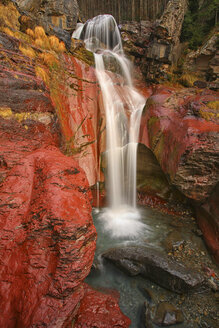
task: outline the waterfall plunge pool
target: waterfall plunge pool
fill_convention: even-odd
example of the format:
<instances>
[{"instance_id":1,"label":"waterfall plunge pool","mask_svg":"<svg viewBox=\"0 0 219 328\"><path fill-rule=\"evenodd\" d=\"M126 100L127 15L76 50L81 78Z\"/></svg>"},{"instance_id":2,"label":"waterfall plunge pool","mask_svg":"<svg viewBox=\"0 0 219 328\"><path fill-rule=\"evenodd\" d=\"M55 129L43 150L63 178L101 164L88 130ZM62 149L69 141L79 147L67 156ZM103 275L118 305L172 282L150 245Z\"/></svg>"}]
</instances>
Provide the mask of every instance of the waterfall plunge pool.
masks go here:
<instances>
[{"instance_id":1,"label":"waterfall plunge pool","mask_svg":"<svg viewBox=\"0 0 219 328\"><path fill-rule=\"evenodd\" d=\"M163 301L168 302L181 309L184 315L184 323L173 325L170 327L187 328L203 327L198 324L198 319L202 310L202 316L207 303L211 311L216 311L216 302L209 291L185 294L181 295L167 290L157 285L149 280L138 275L133 277L129 276L123 272L114 265L101 257L104 252L112 248L123 246L151 246L156 248L165 254L170 251L168 248L171 242L180 245L184 245L182 251L177 259L178 260L191 266L200 265L201 261L213 265L201 237L196 234L197 227L195 221L190 217L185 218L168 215L153 209L142 207L138 207L134 213L132 209L127 218L127 208L123 208L117 217L112 218L113 214L110 209L93 209L93 219L98 235L96 252L93 267L89 275L86 280L88 284L97 289L106 288L117 290L120 294L120 300L119 304L122 312L132 320L130 328L143 328L145 320L144 306L144 302L153 295L153 299L156 304ZM150 327L158 327L153 323ZM112 223L108 221L111 215ZM135 224L141 227L137 230ZM118 221L114 227L115 219ZM122 229L122 232L116 231ZM217 327L217 323L216 325L211 327Z\"/></svg>"}]
</instances>

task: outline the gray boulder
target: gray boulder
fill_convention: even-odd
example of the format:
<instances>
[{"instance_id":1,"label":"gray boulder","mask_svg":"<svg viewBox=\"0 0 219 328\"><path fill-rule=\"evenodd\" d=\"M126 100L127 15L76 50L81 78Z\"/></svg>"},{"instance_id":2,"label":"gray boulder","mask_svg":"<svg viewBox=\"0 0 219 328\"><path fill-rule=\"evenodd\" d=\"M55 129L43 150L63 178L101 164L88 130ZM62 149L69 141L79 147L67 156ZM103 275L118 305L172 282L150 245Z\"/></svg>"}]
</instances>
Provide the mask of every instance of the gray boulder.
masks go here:
<instances>
[{"instance_id":1,"label":"gray boulder","mask_svg":"<svg viewBox=\"0 0 219 328\"><path fill-rule=\"evenodd\" d=\"M151 247L135 246L131 246L127 247L116 248L106 251L103 255L103 257L113 263L118 267L130 275L135 276L139 274L149 279L162 287L178 293L182 293L199 286L203 283L204 279L197 271L173 260L160 251Z\"/></svg>"}]
</instances>

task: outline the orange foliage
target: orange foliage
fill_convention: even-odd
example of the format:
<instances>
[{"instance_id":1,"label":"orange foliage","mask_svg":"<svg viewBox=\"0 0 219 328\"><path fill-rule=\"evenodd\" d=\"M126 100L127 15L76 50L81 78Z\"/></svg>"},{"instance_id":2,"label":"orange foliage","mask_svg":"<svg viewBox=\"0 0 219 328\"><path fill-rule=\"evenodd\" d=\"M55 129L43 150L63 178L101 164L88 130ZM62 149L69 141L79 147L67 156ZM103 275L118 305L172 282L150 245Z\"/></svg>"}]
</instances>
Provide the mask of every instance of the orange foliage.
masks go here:
<instances>
[{"instance_id":1,"label":"orange foliage","mask_svg":"<svg viewBox=\"0 0 219 328\"><path fill-rule=\"evenodd\" d=\"M26 34L30 36L30 37L34 39L35 35L33 30L29 28L26 30Z\"/></svg>"},{"instance_id":2,"label":"orange foliage","mask_svg":"<svg viewBox=\"0 0 219 328\"><path fill-rule=\"evenodd\" d=\"M56 57L53 54L49 53L44 53L40 55L41 58L46 65L50 67L55 67L53 66L58 65L58 61Z\"/></svg>"},{"instance_id":3,"label":"orange foliage","mask_svg":"<svg viewBox=\"0 0 219 328\"><path fill-rule=\"evenodd\" d=\"M40 26L36 26L34 31L36 40L37 38L42 39L47 38L46 34L45 33L44 28Z\"/></svg>"},{"instance_id":4,"label":"orange foliage","mask_svg":"<svg viewBox=\"0 0 219 328\"><path fill-rule=\"evenodd\" d=\"M33 49L29 47L24 47L21 45L20 44L19 49L25 56L32 58L30 59L34 59L36 56L36 55Z\"/></svg>"},{"instance_id":5,"label":"orange foliage","mask_svg":"<svg viewBox=\"0 0 219 328\"><path fill-rule=\"evenodd\" d=\"M62 40L59 44L59 52L61 53L65 51L66 51L66 49L65 45L63 41Z\"/></svg>"},{"instance_id":6,"label":"orange foliage","mask_svg":"<svg viewBox=\"0 0 219 328\"><path fill-rule=\"evenodd\" d=\"M49 42L51 49L55 50L56 51L58 50L59 46L59 39L55 36L49 36Z\"/></svg>"},{"instance_id":7,"label":"orange foliage","mask_svg":"<svg viewBox=\"0 0 219 328\"><path fill-rule=\"evenodd\" d=\"M43 40L42 39L38 39L38 37L35 41L35 45L38 47L43 48Z\"/></svg>"},{"instance_id":8,"label":"orange foliage","mask_svg":"<svg viewBox=\"0 0 219 328\"><path fill-rule=\"evenodd\" d=\"M14 37L14 33L7 27L6 27L2 29L4 30L3 31L8 35Z\"/></svg>"}]
</instances>

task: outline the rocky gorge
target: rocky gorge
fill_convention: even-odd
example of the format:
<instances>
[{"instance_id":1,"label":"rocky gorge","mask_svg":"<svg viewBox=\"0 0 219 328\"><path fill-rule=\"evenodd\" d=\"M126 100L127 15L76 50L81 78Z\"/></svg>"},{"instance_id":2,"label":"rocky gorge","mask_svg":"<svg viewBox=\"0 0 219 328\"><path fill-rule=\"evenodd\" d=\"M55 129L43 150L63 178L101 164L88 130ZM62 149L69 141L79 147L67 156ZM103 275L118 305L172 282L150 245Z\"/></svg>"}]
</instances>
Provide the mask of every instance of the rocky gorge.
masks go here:
<instances>
[{"instance_id":1,"label":"rocky gorge","mask_svg":"<svg viewBox=\"0 0 219 328\"><path fill-rule=\"evenodd\" d=\"M209 36L198 49L185 52L186 44L180 41L181 31L189 1L181 0L157 1L156 6L150 7L148 1L130 1L130 17L121 14L124 3L118 5L117 1L107 1L105 7L95 0L90 12L86 1L67 0L59 1L14 1L4 0L0 5L0 56L1 60L0 83L0 122L1 128L0 181L1 185L0 256L1 327L129 327L131 322L127 313L123 314L119 306L119 293L113 289L91 287L85 279L89 274L98 275L100 264L94 261L97 236L92 217L92 207L105 202L105 183L106 120L104 112L102 93L96 77L93 54L85 48L83 41L70 38L77 22L89 18L91 14L111 13L117 15L125 53L135 66L134 79L137 88L147 101L142 114L139 138L137 174L138 203L142 206L151 208L170 215L169 231L162 240L164 253L147 244L105 249L101 255L107 261L132 277L142 276L157 286L147 285L142 304L143 318L140 326L149 327L176 325L183 327L217 327L218 281L219 242L218 183L218 110L219 106L218 89L218 31L216 26ZM110 66L116 84L120 78ZM98 183L100 187L98 198L96 191ZM190 306L194 308L197 314L192 314ZM165 288L170 293L163 297Z\"/></svg>"}]
</instances>

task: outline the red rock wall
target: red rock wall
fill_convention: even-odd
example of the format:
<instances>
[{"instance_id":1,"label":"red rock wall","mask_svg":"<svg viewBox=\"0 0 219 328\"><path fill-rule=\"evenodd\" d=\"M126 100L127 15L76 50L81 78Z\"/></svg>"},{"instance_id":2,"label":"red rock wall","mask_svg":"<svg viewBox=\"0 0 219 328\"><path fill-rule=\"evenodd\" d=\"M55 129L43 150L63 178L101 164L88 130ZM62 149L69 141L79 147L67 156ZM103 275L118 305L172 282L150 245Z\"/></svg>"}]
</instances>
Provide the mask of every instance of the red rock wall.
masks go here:
<instances>
[{"instance_id":1,"label":"red rock wall","mask_svg":"<svg viewBox=\"0 0 219 328\"><path fill-rule=\"evenodd\" d=\"M95 250L96 234L91 215L91 195L88 182L84 171L72 157L65 156L58 148L61 142L56 112L51 100L49 90L41 78L36 75L37 62L22 54L18 48L19 44L16 38L8 36L2 33L0 39L2 46L0 50L1 62L0 86L1 90L0 103L0 180L1 184L0 199L0 280L0 309L1 313L0 322L0 327L65 327L72 322L84 293L83 281L90 271Z\"/></svg>"},{"instance_id":2,"label":"red rock wall","mask_svg":"<svg viewBox=\"0 0 219 328\"><path fill-rule=\"evenodd\" d=\"M80 284L89 272L93 259L96 235L91 216L90 195L86 178L83 172L73 160L61 154L57 148L51 146L50 149L41 149L32 153L19 161L10 172L10 174L4 181L1 192L1 301L3 306L1 312L0 327L29 327L33 325L41 325L63 327L66 319L73 316L77 308L77 304L83 296L83 288Z\"/></svg>"},{"instance_id":3,"label":"red rock wall","mask_svg":"<svg viewBox=\"0 0 219 328\"><path fill-rule=\"evenodd\" d=\"M218 157L217 146L217 140L219 128L217 122L218 118L214 108L212 107L214 102L218 101L218 93L209 90L201 92L197 92L193 89L178 89L157 87L154 92L147 102L144 119L147 123L145 127L148 132L141 141L147 145L152 150L166 175L169 177L170 182L174 185L188 197L199 201L207 198L216 184L217 180L217 161Z\"/></svg>"},{"instance_id":4,"label":"red rock wall","mask_svg":"<svg viewBox=\"0 0 219 328\"><path fill-rule=\"evenodd\" d=\"M1 62L0 85L0 212L0 327L12 328L17 327L27 328L32 327L71 327L80 308L77 318L77 325L88 320L87 315L90 311L94 314L89 322L91 328L96 321L99 327L109 328L120 325L124 328L130 326L130 320L121 313L118 304L118 295L114 297L91 289L82 282L89 273L93 260L96 243L96 234L91 215L91 198L90 185L97 180L98 155L104 144L104 136L99 143L100 132L104 125L99 112L98 102L101 103L93 68L71 55L49 56L49 64L41 61L40 57L30 58L19 50L19 42L17 38L0 33L0 52ZM99 312L92 312L98 306ZM68 156L62 153L60 147ZM36 50L41 54L42 50ZM81 166L85 167L85 173Z\"/></svg>"},{"instance_id":5,"label":"red rock wall","mask_svg":"<svg viewBox=\"0 0 219 328\"><path fill-rule=\"evenodd\" d=\"M104 147L104 136L99 134L102 128L103 130L103 123L101 109L99 106L99 90L95 74L94 68L77 59L73 56L65 55L62 62L65 63L65 67L69 75L64 72L64 76L63 83L59 84L56 92L52 92L51 97L55 107L59 107L59 113L61 120L62 131L67 143L69 146L69 151L78 162L80 166L84 169L90 185L93 185L101 179L99 168L99 160L100 147Z\"/></svg>"},{"instance_id":6,"label":"red rock wall","mask_svg":"<svg viewBox=\"0 0 219 328\"><path fill-rule=\"evenodd\" d=\"M141 141L152 150L169 180L170 184L175 186L179 190L186 196L192 200L195 208L197 221L201 229L207 245L218 262L219 260L219 253L218 246L219 236L218 195L217 191L218 175L219 146L218 134L219 130L217 108L219 101L219 93L207 89L203 90L193 89L177 89L159 86L155 88L151 97L149 96L142 120L142 126Z\"/></svg>"}]
</instances>

